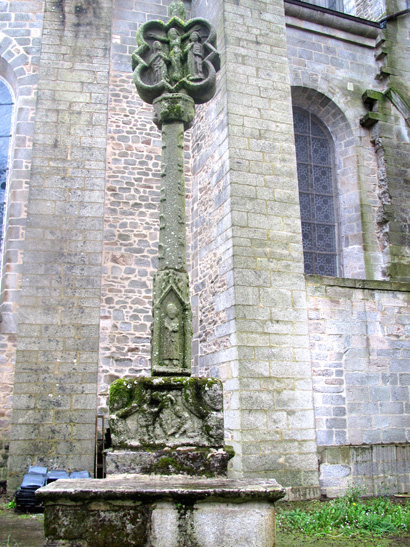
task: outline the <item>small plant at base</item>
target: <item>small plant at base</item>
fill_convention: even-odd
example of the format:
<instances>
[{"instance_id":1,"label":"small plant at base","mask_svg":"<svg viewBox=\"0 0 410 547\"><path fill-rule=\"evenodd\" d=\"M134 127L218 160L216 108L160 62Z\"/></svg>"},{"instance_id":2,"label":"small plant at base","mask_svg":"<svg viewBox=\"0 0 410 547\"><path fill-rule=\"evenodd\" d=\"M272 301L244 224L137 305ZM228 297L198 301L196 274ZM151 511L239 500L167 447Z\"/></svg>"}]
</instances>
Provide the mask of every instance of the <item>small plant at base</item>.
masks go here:
<instances>
[{"instance_id":1,"label":"small plant at base","mask_svg":"<svg viewBox=\"0 0 410 547\"><path fill-rule=\"evenodd\" d=\"M16 503L15 499L14 499L10 501L7 506L10 509L12 509L16 508Z\"/></svg>"},{"instance_id":2,"label":"small plant at base","mask_svg":"<svg viewBox=\"0 0 410 547\"><path fill-rule=\"evenodd\" d=\"M321 537L328 536L332 537L341 536L351 537L356 536L380 536L384 534L398 534L410 530L410 502L402 505L393 503L389 498L381 497L368 500L360 499L361 490L353 487L342 497L323 503L318 508L318 502L314 503L314 508L310 511L303 511L299 509L291 511L278 511L278 524L283 530Z\"/></svg>"}]
</instances>

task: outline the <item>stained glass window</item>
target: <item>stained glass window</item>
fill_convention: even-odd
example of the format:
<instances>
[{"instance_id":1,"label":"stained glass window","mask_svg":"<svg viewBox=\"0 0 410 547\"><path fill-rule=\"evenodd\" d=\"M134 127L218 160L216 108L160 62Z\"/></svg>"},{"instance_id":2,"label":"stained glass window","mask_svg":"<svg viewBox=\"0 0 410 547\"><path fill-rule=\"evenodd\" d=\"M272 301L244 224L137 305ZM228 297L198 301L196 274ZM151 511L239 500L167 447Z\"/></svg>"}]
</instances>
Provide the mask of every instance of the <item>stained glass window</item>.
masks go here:
<instances>
[{"instance_id":1,"label":"stained glass window","mask_svg":"<svg viewBox=\"0 0 410 547\"><path fill-rule=\"evenodd\" d=\"M4 81L0 78L0 252L3 246L3 226L5 214L6 194L6 188L9 164L8 160L11 138L11 125L13 109L13 100L12 95L8 87Z\"/></svg>"},{"instance_id":2,"label":"stained glass window","mask_svg":"<svg viewBox=\"0 0 410 547\"><path fill-rule=\"evenodd\" d=\"M344 3L343 0L304 0L308 3L316 5L334 10L341 12L345 11L344 7Z\"/></svg>"},{"instance_id":3,"label":"stained glass window","mask_svg":"<svg viewBox=\"0 0 410 547\"><path fill-rule=\"evenodd\" d=\"M338 272L337 264L338 260L337 229L333 181L332 146L330 138L314 115L300 108L294 108L294 124L301 218L305 273L332 276L336 276Z\"/></svg>"}]
</instances>

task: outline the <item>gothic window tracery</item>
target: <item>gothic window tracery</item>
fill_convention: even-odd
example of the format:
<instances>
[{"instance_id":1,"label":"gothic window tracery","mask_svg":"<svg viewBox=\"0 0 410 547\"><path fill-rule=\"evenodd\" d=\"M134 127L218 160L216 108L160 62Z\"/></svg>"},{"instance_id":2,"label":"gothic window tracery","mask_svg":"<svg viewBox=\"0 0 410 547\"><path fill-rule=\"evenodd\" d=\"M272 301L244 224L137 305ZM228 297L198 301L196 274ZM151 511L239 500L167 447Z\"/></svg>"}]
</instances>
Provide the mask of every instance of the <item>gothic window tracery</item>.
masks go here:
<instances>
[{"instance_id":1,"label":"gothic window tracery","mask_svg":"<svg viewBox=\"0 0 410 547\"><path fill-rule=\"evenodd\" d=\"M12 133L11 129L13 109L13 98L9 88L4 81L0 77L0 253L3 247L3 228L5 216L6 200L6 190L9 167L9 155Z\"/></svg>"},{"instance_id":2,"label":"gothic window tracery","mask_svg":"<svg viewBox=\"0 0 410 547\"><path fill-rule=\"evenodd\" d=\"M338 249L337 222L333 178L333 149L330 137L322 126L319 120L311 113L298 107L294 109L294 125L301 217L305 273L332 276L338 276Z\"/></svg>"}]
</instances>

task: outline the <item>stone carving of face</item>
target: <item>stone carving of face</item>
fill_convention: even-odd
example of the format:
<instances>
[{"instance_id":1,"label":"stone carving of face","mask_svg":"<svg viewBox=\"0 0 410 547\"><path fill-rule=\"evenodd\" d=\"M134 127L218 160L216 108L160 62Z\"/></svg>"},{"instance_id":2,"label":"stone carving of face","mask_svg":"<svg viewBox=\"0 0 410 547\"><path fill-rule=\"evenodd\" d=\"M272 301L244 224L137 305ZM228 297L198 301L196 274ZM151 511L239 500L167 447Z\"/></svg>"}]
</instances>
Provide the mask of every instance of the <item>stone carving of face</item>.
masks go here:
<instances>
[{"instance_id":1,"label":"stone carving of face","mask_svg":"<svg viewBox=\"0 0 410 547\"><path fill-rule=\"evenodd\" d=\"M178 37L178 33L176 29L175 28L171 28L168 32L168 37L172 40L173 40Z\"/></svg>"},{"instance_id":2,"label":"stone carving of face","mask_svg":"<svg viewBox=\"0 0 410 547\"><path fill-rule=\"evenodd\" d=\"M208 389L210 390L205 391L204 398L207 405L214 410L219 411L223 408L223 397L221 388L218 384L214 384Z\"/></svg>"},{"instance_id":3,"label":"stone carving of face","mask_svg":"<svg viewBox=\"0 0 410 547\"><path fill-rule=\"evenodd\" d=\"M197 32L193 32L191 35L191 41L193 42L197 42L199 39L199 34Z\"/></svg>"},{"instance_id":4,"label":"stone carving of face","mask_svg":"<svg viewBox=\"0 0 410 547\"><path fill-rule=\"evenodd\" d=\"M176 306L172 303L169 303L167 306L166 311L169 318L174 319L177 315L178 311Z\"/></svg>"}]
</instances>

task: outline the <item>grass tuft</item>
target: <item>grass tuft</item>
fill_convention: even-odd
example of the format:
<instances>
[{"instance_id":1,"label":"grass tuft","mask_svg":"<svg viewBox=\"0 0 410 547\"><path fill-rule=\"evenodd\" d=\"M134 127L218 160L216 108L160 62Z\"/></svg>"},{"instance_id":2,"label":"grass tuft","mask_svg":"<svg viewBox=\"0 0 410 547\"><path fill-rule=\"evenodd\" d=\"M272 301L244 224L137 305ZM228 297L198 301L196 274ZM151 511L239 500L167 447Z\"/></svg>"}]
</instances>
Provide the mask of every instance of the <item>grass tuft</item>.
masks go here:
<instances>
[{"instance_id":1,"label":"grass tuft","mask_svg":"<svg viewBox=\"0 0 410 547\"><path fill-rule=\"evenodd\" d=\"M395 535L400 535L410 530L410 505L408 501L403 505L394 503L390 498L382 497L364 500L360 498L362 492L357 488L352 488L344 496L316 506L313 510L307 511L297 509L289 511L278 509L277 515L279 528L282 532L299 533L321 537L327 536L332 537L381 536L386 534Z\"/></svg>"}]
</instances>

